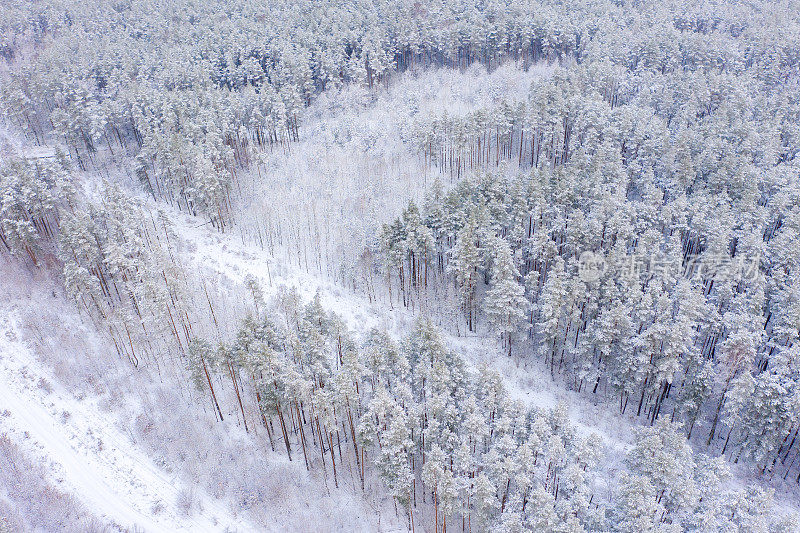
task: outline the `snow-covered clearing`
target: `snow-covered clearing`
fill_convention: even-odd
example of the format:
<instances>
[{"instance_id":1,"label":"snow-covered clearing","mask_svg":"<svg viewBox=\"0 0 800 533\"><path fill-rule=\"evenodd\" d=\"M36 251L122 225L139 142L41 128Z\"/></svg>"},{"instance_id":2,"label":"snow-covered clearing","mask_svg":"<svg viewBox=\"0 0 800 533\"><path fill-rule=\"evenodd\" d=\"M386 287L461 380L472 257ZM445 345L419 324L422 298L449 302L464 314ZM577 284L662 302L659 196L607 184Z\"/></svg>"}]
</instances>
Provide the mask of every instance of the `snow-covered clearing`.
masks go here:
<instances>
[{"instance_id":1,"label":"snow-covered clearing","mask_svg":"<svg viewBox=\"0 0 800 533\"><path fill-rule=\"evenodd\" d=\"M298 259L329 275L342 265L352 266L367 243L376 239L382 223L387 222L412 200L419 201L437 177L447 186L459 181L453 173L441 174L426 161L416 145L421 123L441 115L460 116L503 99L516 100L524 97L535 80L551 76L555 66L544 62L524 71L519 63L509 62L490 72L477 64L467 70L437 69L407 72L394 78L386 90L372 91L353 85L321 93L303 113L299 141L286 147L273 147L260 154L254 168L237 176L235 200L239 229L257 240L258 231L280 232L288 251Z\"/></svg>"}]
</instances>

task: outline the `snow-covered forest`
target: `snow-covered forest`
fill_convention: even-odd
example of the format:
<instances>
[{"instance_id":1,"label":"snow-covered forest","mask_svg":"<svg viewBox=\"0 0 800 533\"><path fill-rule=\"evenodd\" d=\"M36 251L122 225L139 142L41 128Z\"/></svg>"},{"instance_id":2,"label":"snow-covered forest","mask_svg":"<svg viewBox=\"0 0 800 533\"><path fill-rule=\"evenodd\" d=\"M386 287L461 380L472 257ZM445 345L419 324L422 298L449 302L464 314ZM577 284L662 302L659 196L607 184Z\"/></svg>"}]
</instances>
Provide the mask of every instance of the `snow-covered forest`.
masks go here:
<instances>
[{"instance_id":1,"label":"snow-covered forest","mask_svg":"<svg viewBox=\"0 0 800 533\"><path fill-rule=\"evenodd\" d=\"M0 0L0 532L320 531L501 532L794 532L800 529L800 7L796 0L355 0L97 0Z\"/></svg>"}]
</instances>

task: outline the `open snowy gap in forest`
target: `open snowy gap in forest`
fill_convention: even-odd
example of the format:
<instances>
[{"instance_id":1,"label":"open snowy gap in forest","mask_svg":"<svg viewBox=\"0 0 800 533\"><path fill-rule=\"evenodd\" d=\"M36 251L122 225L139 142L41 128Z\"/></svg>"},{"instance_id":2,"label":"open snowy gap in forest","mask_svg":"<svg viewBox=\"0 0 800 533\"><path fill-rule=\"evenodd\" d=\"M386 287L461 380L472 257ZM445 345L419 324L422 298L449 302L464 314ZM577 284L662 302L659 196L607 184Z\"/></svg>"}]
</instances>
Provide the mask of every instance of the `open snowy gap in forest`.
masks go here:
<instances>
[{"instance_id":1,"label":"open snowy gap in forest","mask_svg":"<svg viewBox=\"0 0 800 533\"><path fill-rule=\"evenodd\" d=\"M26 448L44 464L49 464L49 470L57 483L80 498L92 512L123 528L137 526L155 530L168 526L183 531L245 526L244 522L234 517L224 503L208 497L202 490L188 485L158 466L121 431L120 422L109 401L119 401L119 396L106 397L87 394L81 390L72 390L60 381L61 376L83 372L88 384L100 392L110 390L102 372L96 372L97 356L108 348L102 345L95 347L85 345L88 339L96 339L92 326L82 324L82 319L68 308L69 304L54 289L52 299L36 291L25 295L12 293L14 287L28 284L4 283L3 310L5 317L0 343L0 405L4 406L0 429ZM31 322L31 305L45 307L58 307L61 313ZM6 264L2 268L4 281L14 280L13 268ZM38 359L34 350L56 367L48 370ZM19 322L26 319L30 322L27 331ZM31 340L30 333L39 337Z\"/></svg>"},{"instance_id":2,"label":"open snowy gap in forest","mask_svg":"<svg viewBox=\"0 0 800 533\"><path fill-rule=\"evenodd\" d=\"M276 145L259 155L254 169L239 174L233 187L237 230L256 242L261 228L263 236L269 229L281 232L289 253L307 269L330 275L340 268L348 268L365 248L376 239L382 224L387 222L412 200L419 202L436 178L446 187L457 182L457 176L441 172L427 161L417 145L422 122L436 116L463 116L474 110L495 105L500 101L518 101L526 98L534 81L551 75L555 66L542 62L524 71L519 63L509 62L490 72L478 64L466 70L436 69L405 73L392 79L387 90L370 90L354 84L321 93L303 113L299 141L286 145Z\"/></svg>"}]
</instances>

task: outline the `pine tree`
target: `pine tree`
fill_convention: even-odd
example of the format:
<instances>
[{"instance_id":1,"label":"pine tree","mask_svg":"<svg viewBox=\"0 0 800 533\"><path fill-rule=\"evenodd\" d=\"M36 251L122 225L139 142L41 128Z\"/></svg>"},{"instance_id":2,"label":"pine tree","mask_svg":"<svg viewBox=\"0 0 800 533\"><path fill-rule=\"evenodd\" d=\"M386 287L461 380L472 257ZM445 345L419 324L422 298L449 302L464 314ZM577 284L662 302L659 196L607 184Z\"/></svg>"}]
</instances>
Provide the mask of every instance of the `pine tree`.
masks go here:
<instances>
[{"instance_id":1,"label":"pine tree","mask_svg":"<svg viewBox=\"0 0 800 533\"><path fill-rule=\"evenodd\" d=\"M392 496L403 506L409 510L409 520L413 520L413 513L411 505L411 491L413 476L411 469L411 451L413 446L410 422L405 412L394 400L383 387L379 387L369 404L367 411L358 427L358 434L362 444L373 448L374 462L381 477L387 485Z\"/></svg>"},{"instance_id":2,"label":"pine tree","mask_svg":"<svg viewBox=\"0 0 800 533\"><path fill-rule=\"evenodd\" d=\"M518 281L519 273L514 263L510 246L504 239L497 239L494 243L493 267L492 284L486 295L484 302L484 309L491 327L497 331L505 340L508 346L508 354L511 355L511 350L513 335L525 319L529 303L524 295L524 289Z\"/></svg>"},{"instance_id":3,"label":"pine tree","mask_svg":"<svg viewBox=\"0 0 800 533\"><path fill-rule=\"evenodd\" d=\"M476 294L478 270L481 260L477 242L477 222L474 216L470 216L463 228L459 231L456 242L451 251L451 257L448 267L448 272L454 276L460 302L467 318L468 330L474 331L474 320L475 306L474 302Z\"/></svg>"},{"instance_id":4,"label":"pine tree","mask_svg":"<svg viewBox=\"0 0 800 533\"><path fill-rule=\"evenodd\" d=\"M471 497L474 519L476 528L488 527L494 515L499 509L500 505L496 495L497 489L485 473L480 473L476 478L471 493Z\"/></svg>"},{"instance_id":5,"label":"pine tree","mask_svg":"<svg viewBox=\"0 0 800 533\"><path fill-rule=\"evenodd\" d=\"M654 427L638 429L635 447L628 453L627 461L633 471L649 480L655 493L654 499L665 508L665 512L679 515L682 511L694 509L700 496L694 482L695 464L692 451L684 436L680 433L667 421L659 420Z\"/></svg>"},{"instance_id":6,"label":"pine tree","mask_svg":"<svg viewBox=\"0 0 800 533\"><path fill-rule=\"evenodd\" d=\"M623 474L620 481L620 489L614 522L616 531L620 533L642 533L679 531L678 527L670 528L659 521L665 510L657 501L655 489L645 476Z\"/></svg>"},{"instance_id":7,"label":"pine tree","mask_svg":"<svg viewBox=\"0 0 800 533\"><path fill-rule=\"evenodd\" d=\"M188 368L191 380L196 389L200 391L205 391L207 386L210 393L213 404L221 422L224 419L216 397L209 371L209 367L214 359L214 351L212 346L208 343L200 339L193 339L188 346Z\"/></svg>"}]
</instances>

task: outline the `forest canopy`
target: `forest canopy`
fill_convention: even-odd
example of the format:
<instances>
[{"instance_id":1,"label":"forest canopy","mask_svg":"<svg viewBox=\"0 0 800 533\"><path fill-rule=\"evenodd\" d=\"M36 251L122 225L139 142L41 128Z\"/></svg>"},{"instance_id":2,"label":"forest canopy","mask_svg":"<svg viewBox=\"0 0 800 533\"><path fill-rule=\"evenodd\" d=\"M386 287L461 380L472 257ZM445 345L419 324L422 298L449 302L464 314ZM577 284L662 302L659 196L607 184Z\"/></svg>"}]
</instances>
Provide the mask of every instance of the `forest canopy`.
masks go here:
<instances>
[{"instance_id":1,"label":"forest canopy","mask_svg":"<svg viewBox=\"0 0 800 533\"><path fill-rule=\"evenodd\" d=\"M5 1L0 6L0 250L33 271L48 270L125 365L172 379L214 423L241 421L246 436L257 426L267 432L270 451L321 475L327 489L380 487L406 525L500 531L790 531L797 525L770 512L771 486L795 492L800 479L800 6L796 2L680 1L340 1L335 0ZM564 404L546 409L519 402L497 369L508 363L540 370L554 385L636 427L620 465L613 465L601 438L573 424ZM394 329L347 324L349 309L327 309L322 298L271 283L273 273L309 287L322 279L406 325ZM243 247L238 259L256 258L267 275L235 274L216 288L196 258L204 230ZM478 337L499 348L476 364L462 347ZM726 486L745 464L754 485Z\"/></svg>"}]
</instances>

